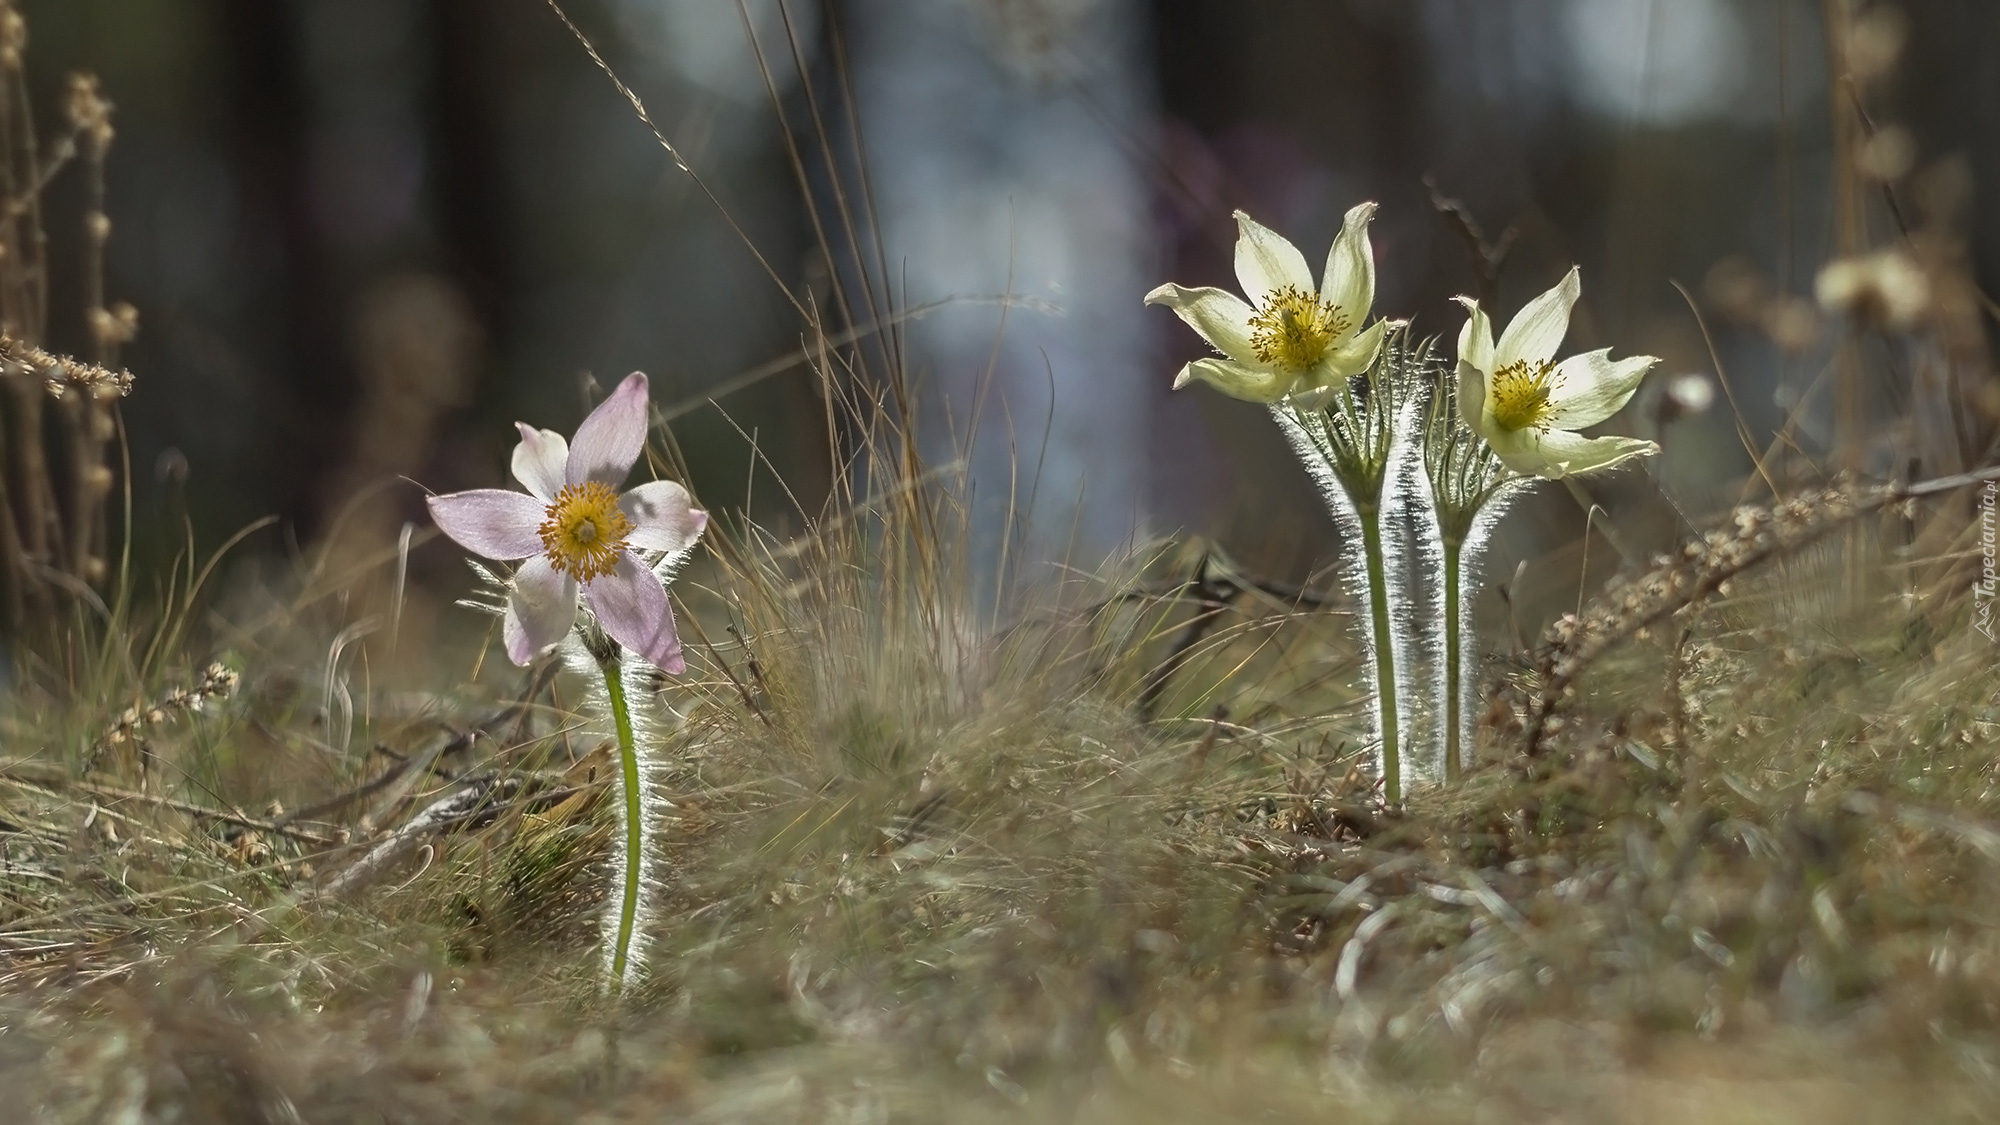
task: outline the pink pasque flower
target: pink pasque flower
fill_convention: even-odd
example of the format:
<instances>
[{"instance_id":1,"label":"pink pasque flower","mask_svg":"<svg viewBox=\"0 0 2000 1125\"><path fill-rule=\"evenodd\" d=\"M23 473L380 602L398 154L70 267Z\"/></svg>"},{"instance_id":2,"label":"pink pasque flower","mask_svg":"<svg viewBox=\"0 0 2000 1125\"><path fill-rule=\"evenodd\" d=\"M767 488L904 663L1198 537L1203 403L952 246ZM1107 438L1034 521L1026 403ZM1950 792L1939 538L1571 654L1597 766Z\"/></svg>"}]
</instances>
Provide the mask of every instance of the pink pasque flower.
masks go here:
<instances>
[{"instance_id":1,"label":"pink pasque flower","mask_svg":"<svg viewBox=\"0 0 2000 1125\"><path fill-rule=\"evenodd\" d=\"M528 494L499 489L479 489L428 498L432 518L446 535L473 553L498 561L524 560L514 574L502 634L510 660L520 666L563 638L575 621L579 585L601 627L616 641L670 674L681 674L685 662L663 581L632 549L677 553L694 545L705 528L708 514L691 506L689 492L679 483L656 480L616 494L643 449L647 425L648 383L644 373L632 373L582 423L569 443L557 432L517 424L522 439L513 452L511 469Z\"/></svg>"}]
</instances>

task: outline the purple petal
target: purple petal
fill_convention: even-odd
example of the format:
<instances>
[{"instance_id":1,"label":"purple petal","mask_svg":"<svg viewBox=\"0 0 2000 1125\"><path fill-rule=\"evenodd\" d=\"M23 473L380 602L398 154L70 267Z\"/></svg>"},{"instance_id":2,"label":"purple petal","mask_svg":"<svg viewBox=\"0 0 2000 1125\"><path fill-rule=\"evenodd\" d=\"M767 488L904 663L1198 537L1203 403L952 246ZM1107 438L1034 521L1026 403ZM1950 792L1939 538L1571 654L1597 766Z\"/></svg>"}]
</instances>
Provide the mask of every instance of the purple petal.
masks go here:
<instances>
[{"instance_id":1,"label":"purple petal","mask_svg":"<svg viewBox=\"0 0 2000 1125\"><path fill-rule=\"evenodd\" d=\"M503 638L509 657L515 664L525 666L540 652L561 640L574 622L577 602L577 588L574 579L554 568L545 556L535 556L523 564L515 574L503 623Z\"/></svg>"},{"instance_id":2,"label":"purple petal","mask_svg":"<svg viewBox=\"0 0 2000 1125\"><path fill-rule=\"evenodd\" d=\"M669 481L655 481L638 486L619 498L619 507L635 525L627 540L630 544L644 549L677 552L692 546L700 537L707 523L707 513L691 507L691 496L681 484Z\"/></svg>"},{"instance_id":3,"label":"purple petal","mask_svg":"<svg viewBox=\"0 0 2000 1125\"><path fill-rule=\"evenodd\" d=\"M585 585L585 595L605 632L618 642L671 675L682 674L685 665L668 597L659 579L629 552L622 552L614 571Z\"/></svg>"},{"instance_id":4,"label":"purple petal","mask_svg":"<svg viewBox=\"0 0 2000 1125\"><path fill-rule=\"evenodd\" d=\"M595 480L614 487L624 481L643 448L647 426L648 383L645 374L636 372L629 376L582 422L571 441L566 471L566 482L573 485Z\"/></svg>"},{"instance_id":5,"label":"purple petal","mask_svg":"<svg viewBox=\"0 0 2000 1125\"><path fill-rule=\"evenodd\" d=\"M546 514L545 505L531 496L507 490L481 489L428 497L427 502L432 518L444 533L463 547L483 557L499 560L515 560L538 554L544 549L537 531Z\"/></svg>"},{"instance_id":6,"label":"purple petal","mask_svg":"<svg viewBox=\"0 0 2000 1125\"><path fill-rule=\"evenodd\" d=\"M513 452L512 467L515 478L535 496L546 503L554 500L556 494L564 487L568 448L567 441L556 431L538 429L516 422L522 439Z\"/></svg>"}]
</instances>

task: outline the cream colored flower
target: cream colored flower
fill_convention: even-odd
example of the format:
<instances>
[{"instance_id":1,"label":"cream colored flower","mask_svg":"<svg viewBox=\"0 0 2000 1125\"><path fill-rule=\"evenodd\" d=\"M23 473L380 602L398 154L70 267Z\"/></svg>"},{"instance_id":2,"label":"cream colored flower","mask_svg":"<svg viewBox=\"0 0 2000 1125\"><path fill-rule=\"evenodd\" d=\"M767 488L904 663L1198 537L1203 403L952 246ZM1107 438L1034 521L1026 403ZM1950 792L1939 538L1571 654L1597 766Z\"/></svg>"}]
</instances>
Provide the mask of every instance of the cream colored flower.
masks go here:
<instances>
[{"instance_id":1,"label":"cream colored flower","mask_svg":"<svg viewBox=\"0 0 2000 1125\"><path fill-rule=\"evenodd\" d=\"M1552 479L1609 469L1631 458L1658 453L1654 442L1622 437L1585 438L1574 431L1600 423L1623 407L1657 358L1645 355L1612 362L1607 348L1557 361L1553 358L1568 329L1571 310L1580 293L1579 273L1574 267L1558 285L1527 303L1494 343L1490 320L1474 299L1458 297L1470 314L1458 340L1459 406L1466 420L1491 446L1504 464L1515 472Z\"/></svg>"},{"instance_id":2,"label":"cream colored flower","mask_svg":"<svg viewBox=\"0 0 2000 1125\"><path fill-rule=\"evenodd\" d=\"M1167 305L1222 354L1222 358L1204 358L1185 365L1173 383L1176 390L1197 378L1236 398L1271 404L1290 394L1305 397L1339 388L1345 380L1370 368L1380 347L1386 325L1380 320L1363 329L1375 293L1375 269L1367 228L1377 205L1365 202L1349 210L1330 251L1321 284L1316 287L1305 257L1287 240L1238 211L1239 237L1235 250L1235 270L1249 302L1217 287L1187 289L1169 282L1146 294L1146 303Z\"/></svg>"}]
</instances>

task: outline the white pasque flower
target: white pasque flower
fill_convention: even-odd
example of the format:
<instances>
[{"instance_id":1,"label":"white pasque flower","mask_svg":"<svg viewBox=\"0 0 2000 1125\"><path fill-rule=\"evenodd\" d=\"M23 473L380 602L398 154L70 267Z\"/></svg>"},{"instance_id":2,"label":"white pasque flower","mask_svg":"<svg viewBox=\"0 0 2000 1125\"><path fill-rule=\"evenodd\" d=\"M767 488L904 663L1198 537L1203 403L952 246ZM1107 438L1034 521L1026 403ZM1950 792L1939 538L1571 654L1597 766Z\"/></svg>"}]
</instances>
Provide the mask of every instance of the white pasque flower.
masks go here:
<instances>
[{"instance_id":1,"label":"white pasque flower","mask_svg":"<svg viewBox=\"0 0 2000 1125\"><path fill-rule=\"evenodd\" d=\"M1176 390L1199 378L1232 397L1271 404L1290 394L1306 396L1339 388L1345 380L1368 370L1380 348L1386 323L1380 320L1363 329L1375 295L1375 268L1367 227L1377 206L1371 201L1350 209L1328 255L1322 283L1316 287L1305 257L1292 243L1238 211L1234 269L1249 301L1216 287L1186 288L1168 282L1145 295L1146 303L1167 305L1224 356L1188 362L1173 382Z\"/></svg>"},{"instance_id":2,"label":"white pasque flower","mask_svg":"<svg viewBox=\"0 0 2000 1125\"><path fill-rule=\"evenodd\" d=\"M691 506L689 492L677 482L655 481L616 493L643 449L647 424L648 383L644 374L633 373L586 418L568 443L559 433L516 423L522 439L512 454L512 472L529 493L498 489L479 489L427 498L432 518L446 535L477 555L503 561L524 560L513 576L503 623L504 644L511 661L521 666L569 632L577 614L579 588L606 634L671 675L684 671L684 658L663 581L632 549L673 553L691 548L705 529L708 514Z\"/></svg>"},{"instance_id":3,"label":"white pasque flower","mask_svg":"<svg viewBox=\"0 0 2000 1125\"><path fill-rule=\"evenodd\" d=\"M1571 310L1580 295L1579 271L1574 267L1557 286L1531 300L1508 325L1495 345L1490 319L1473 298L1456 297L1470 315L1458 338L1458 402L1464 417L1510 470L1551 479L1606 470L1631 458L1658 453L1652 441L1612 436L1586 439L1574 431L1605 421L1625 405L1657 358L1645 355L1612 362L1607 348L1557 361L1553 358L1568 329Z\"/></svg>"}]
</instances>

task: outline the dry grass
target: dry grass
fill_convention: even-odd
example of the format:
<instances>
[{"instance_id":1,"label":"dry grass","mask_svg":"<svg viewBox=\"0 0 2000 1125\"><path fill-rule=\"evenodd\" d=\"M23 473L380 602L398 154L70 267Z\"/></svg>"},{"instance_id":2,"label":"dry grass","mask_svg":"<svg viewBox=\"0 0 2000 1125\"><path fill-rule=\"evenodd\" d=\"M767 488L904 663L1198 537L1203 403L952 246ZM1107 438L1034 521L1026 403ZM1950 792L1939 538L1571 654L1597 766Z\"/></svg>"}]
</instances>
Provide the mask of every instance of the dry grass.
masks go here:
<instances>
[{"instance_id":1,"label":"dry grass","mask_svg":"<svg viewBox=\"0 0 2000 1125\"><path fill-rule=\"evenodd\" d=\"M875 292L854 292L839 325L805 317L840 495L803 536L714 530L703 562L676 585L690 641L691 676L658 686L661 866L646 984L614 1006L600 994L596 931L612 824L604 744L563 676L513 670L405 622L435 614L402 590L400 554L371 543L214 594L211 569L186 559L156 583L132 581L48 649L25 654L0 736L0 1118L39 1122L1018 1121L1983 1121L2000 1093L2000 836L1993 645L1971 627L1965 509L1942 497L1805 513L1812 531L1730 554L1743 522L1607 596L1543 648L1497 661L1480 770L1386 810L1361 768L1352 607L1336 593L1260 584L1194 544L1163 547L1105 575L1010 587L1010 562L974 559L954 478L916 461L896 339L850 346L900 314ZM870 261L859 202L835 183L829 262ZM666 431L654 465L686 478Z\"/></svg>"},{"instance_id":2,"label":"dry grass","mask_svg":"<svg viewBox=\"0 0 2000 1125\"><path fill-rule=\"evenodd\" d=\"M664 869L648 985L618 1011L597 999L594 917L610 822L595 739L546 678L516 701L445 683L412 715L388 692L355 703L354 752L330 766L317 685L254 671L234 698L162 713L83 772L81 729L120 730L123 708L10 709L5 745L44 751L0 768L1 1081L38 1120L1215 1120L1339 1111L1358 1120L1976 1119L2000 1076L1992 651L1958 600L1902 598L1899 562L1853 597L1828 593L1877 537L1873 521L1735 578L1728 593L1607 651L1579 677L1537 771L1490 767L1388 813L1344 758L1353 652L1342 614L1255 605L1228 611L1175 675L1157 721L1134 718L1133 695L1193 611L1144 594L1149 571L1070 592L1008 628L985 628L947 547L952 511L937 491L780 548L753 538L718 544L714 566L678 587L706 633L739 635L660 697L683 716L664 746ZM333 894L334 876L441 796L471 792L465 817L419 838L379 878ZM366 788L357 799L298 818L265 808ZM1512 762L1519 727L1500 724L1488 754Z\"/></svg>"}]
</instances>

